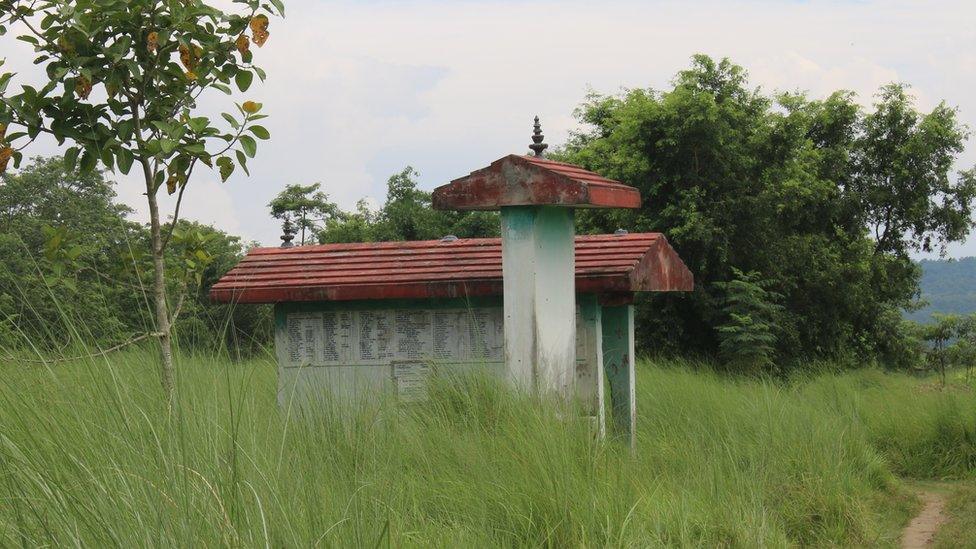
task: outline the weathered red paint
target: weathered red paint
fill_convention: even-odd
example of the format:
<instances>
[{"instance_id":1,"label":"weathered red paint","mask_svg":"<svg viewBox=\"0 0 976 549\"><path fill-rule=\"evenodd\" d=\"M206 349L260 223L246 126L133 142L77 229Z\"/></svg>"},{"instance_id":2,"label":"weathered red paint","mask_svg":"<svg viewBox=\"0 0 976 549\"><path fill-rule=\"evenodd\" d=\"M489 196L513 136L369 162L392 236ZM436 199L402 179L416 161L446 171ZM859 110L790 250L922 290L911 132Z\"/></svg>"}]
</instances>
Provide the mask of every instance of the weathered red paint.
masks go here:
<instances>
[{"instance_id":1,"label":"weathered red paint","mask_svg":"<svg viewBox=\"0 0 976 549\"><path fill-rule=\"evenodd\" d=\"M288 248L256 248L212 287L209 297L217 302L265 303L300 301L338 301L342 300L495 296L502 294L501 239L460 239L455 241L426 241L319 245ZM629 294L640 291L690 291L693 287L692 275L662 234L654 233L618 235L577 236L575 243L577 292L603 294Z\"/></svg>"},{"instance_id":2,"label":"weathered red paint","mask_svg":"<svg viewBox=\"0 0 976 549\"><path fill-rule=\"evenodd\" d=\"M529 156L510 155L497 160L487 167L433 190L433 205L435 209L458 210L496 210L504 206L547 205L586 208L638 208L640 204L639 190L573 165Z\"/></svg>"}]
</instances>

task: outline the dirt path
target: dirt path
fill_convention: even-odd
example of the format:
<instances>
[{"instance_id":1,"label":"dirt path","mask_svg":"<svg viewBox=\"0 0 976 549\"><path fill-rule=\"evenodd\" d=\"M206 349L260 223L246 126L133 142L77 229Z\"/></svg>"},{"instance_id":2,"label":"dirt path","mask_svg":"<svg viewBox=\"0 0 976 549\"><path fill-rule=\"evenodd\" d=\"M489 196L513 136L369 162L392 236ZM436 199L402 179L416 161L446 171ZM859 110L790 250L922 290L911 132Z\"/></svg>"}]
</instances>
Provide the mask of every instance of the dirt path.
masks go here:
<instances>
[{"instance_id":1,"label":"dirt path","mask_svg":"<svg viewBox=\"0 0 976 549\"><path fill-rule=\"evenodd\" d=\"M906 549L926 548L932 546L934 537L939 528L946 520L944 512L945 496L939 493L927 491L918 494L924 506L921 511L903 531L901 548Z\"/></svg>"}]
</instances>

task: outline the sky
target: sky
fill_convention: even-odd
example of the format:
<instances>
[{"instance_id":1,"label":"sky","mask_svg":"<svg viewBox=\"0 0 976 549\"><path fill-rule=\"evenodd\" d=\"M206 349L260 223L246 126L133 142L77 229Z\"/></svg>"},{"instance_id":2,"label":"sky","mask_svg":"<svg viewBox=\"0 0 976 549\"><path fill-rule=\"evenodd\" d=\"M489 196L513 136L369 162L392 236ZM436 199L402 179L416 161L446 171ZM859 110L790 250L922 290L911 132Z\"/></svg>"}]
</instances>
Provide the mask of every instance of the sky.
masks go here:
<instances>
[{"instance_id":1,"label":"sky","mask_svg":"<svg viewBox=\"0 0 976 549\"><path fill-rule=\"evenodd\" d=\"M688 66L693 53L729 58L747 69L752 83L767 92L803 90L818 98L840 89L853 90L866 106L880 86L893 81L910 83L921 110L930 110L941 100L959 108L961 121L976 129L976 1L777 1L703 2L434 0L366 1L286 0L286 19L271 19L269 40L254 58L268 72L268 80L238 97L263 103L272 140L261 143L249 177L239 171L224 184L214 172L196 171L187 192L183 215L266 245L278 245L281 225L268 214L267 203L288 184L320 182L333 200L350 210L363 197L375 204L383 202L387 177L410 164L420 173L421 186L428 190L484 166L507 153L526 153L534 115L540 115L548 144L560 145L578 125L572 113L590 91L613 94L624 88L666 88L676 73ZM0 54L20 75L14 84L37 81L31 48L5 39ZM117 175L119 198L135 209L134 219L145 221L147 209L138 179ZM976 237L948 248L949 257L976 256ZM969 139L958 168L976 165L976 139ZM39 141L26 151L28 155L57 153L54 142ZM217 91L202 104L215 112L229 100Z\"/></svg>"}]
</instances>

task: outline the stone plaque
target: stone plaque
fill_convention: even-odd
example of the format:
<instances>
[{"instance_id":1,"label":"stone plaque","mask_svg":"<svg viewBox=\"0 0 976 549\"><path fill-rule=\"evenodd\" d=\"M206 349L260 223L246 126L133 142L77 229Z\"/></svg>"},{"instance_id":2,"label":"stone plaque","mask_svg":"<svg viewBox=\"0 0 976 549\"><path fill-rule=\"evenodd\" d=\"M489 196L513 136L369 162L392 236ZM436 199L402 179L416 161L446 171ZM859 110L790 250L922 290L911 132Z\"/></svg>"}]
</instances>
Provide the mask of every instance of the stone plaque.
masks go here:
<instances>
[{"instance_id":1,"label":"stone plaque","mask_svg":"<svg viewBox=\"0 0 976 549\"><path fill-rule=\"evenodd\" d=\"M392 364L393 378L396 388L397 396L400 400L409 402L421 400L425 398L427 394L427 380L430 374L431 368L430 363L420 362L395 362Z\"/></svg>"},{"instance_id":2,"label":"stone plaque","mask_svg":"<svg viewBox=\"0 0 976 549\"><path fill-rule=\"evenodd\" d=\"M501 307L471 309L419 309L330 311L290 313L286 316L287 348L284 367L321 366L346 366L390 364L394 361L434 361L448 363L502 362L504 355L503 316Z\"/></svg>"}]
</instances>

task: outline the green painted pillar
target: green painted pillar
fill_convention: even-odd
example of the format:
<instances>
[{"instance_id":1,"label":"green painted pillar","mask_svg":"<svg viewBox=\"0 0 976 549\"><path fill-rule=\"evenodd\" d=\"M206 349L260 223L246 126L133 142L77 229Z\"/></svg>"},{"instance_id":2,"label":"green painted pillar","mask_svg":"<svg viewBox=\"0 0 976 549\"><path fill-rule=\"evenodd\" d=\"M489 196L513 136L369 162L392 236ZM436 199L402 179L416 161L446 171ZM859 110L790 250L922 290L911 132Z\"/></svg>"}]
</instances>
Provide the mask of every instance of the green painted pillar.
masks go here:
<instances>
[{"instance_id":1,"label":"green painted pillar","mask_svg":"<svg viewBox=\"0 0 976 549\"><path fill-rule=\"evenodd\" d=\"M633 448L636 441L636 399L635 376L634 309L632 304L605 306L602 310L602 328L603 362L610 391L611 411L616 434L626 438Z\"/></svg>"},{"instance_id":2,"label":"green painted pillar","mask_svg":"<svg viewBox=\"0 0 976 549\"><path fill-rule=\"evenodd\" d=\"M576 335L574 217L572 208L549 206L511 206L501 208L501 230L503 267L505 352L507 377L518 387L537 392L554 392L571 397L575 379L575 343Z\"/></svg>"}]
</instances>

